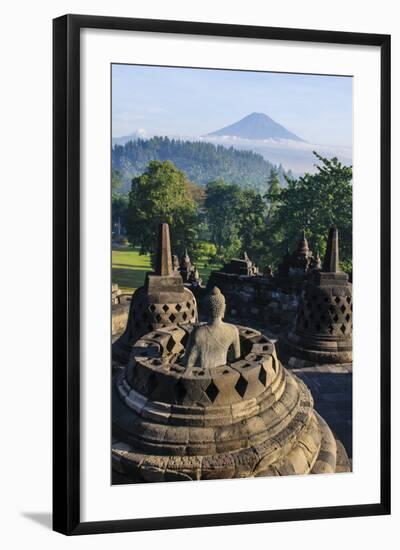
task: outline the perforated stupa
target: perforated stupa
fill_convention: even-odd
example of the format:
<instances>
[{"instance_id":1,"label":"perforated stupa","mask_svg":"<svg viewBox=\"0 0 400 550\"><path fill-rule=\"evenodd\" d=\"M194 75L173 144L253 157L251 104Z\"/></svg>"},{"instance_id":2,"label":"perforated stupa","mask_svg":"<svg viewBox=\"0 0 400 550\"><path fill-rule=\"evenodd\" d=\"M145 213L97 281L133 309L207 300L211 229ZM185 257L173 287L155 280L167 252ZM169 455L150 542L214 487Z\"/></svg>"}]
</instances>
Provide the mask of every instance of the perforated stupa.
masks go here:
<instances>
[{"instance_id":1,"label":"perforated stupa","mask_svg":"<svg viewBox=\"0 0 400 550\"><path fill-rule=\"evenodd\" d=\"M338 460L338 445L329 427L314 409L312 396L304 383L283 368L272 342L256 330L223 322L225 300L219 289L213 289L204 303L207 322L196 325L188 323L156 329L141 337L133 348L127 368L117 372L113 381L113 469L118 475L137 482L173 481L337 472L349 470L346 461Z\"/></svg>"},{"instance_id":2,"label":"perforated stupa","mask_svg":"<svg viewBox=\"0 0 400 550\"><path fill-rule=\"evenodd\" d=\"M145 284L134 292L131 302L127 324L125 332L113 345L113 361L122 365L127 364L132 347L140 337L154 330L172 326L176 326L180 323L193 323L197 321L197 306L195 297L189 289L184 286L182 278L178 271L173 269L169 229L168 224L162 223L159 228L158 246L156 256L156 265L154 273L147 273Z\"/></svg>"}]
</instances>

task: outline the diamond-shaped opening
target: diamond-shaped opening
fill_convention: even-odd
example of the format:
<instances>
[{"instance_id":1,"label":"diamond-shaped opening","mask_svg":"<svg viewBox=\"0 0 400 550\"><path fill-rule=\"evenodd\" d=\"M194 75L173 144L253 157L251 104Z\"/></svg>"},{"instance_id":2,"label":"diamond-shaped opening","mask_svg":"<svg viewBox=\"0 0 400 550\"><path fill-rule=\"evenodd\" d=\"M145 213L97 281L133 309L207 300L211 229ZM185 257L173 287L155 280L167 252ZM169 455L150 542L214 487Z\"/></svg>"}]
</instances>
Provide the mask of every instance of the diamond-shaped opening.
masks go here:
<instances>
[{"instance_id":1,"label":"diamond-shaped opening","mask_svg":"<svg viewBox=\"0 0 400 550\"><path fill-rule=\"evenodd\" d=\"M187 391L185 386L181 379L179 379L179 380L175 386L174 389L176 397L176 399L178 403L183 401L187 394Z\"/></svg>"},{"instance_id":2,"label":"diamond-shaped opening","mask_svg":"<svg viewBox=\"0 0 400 550\"><path fill-rule=\"evenodd\" d=\"M176 316L173 314L172 313L169 317L169 319L172 323L176 320Z\"/></svg>"},{"instance_id":3,"label":"diamond-shaped opening","mask_svg":"<svg viewBox=\"0 0 400 550\"><path fill-rule=\"evenodd\" d=\"M162 308L165 313L169 310L169 306L166 304L165 303L162 307Z\"/></svg>"},{"instance_id":4,"label":"diamond-shaped opening","mask_svg":"<svg viewBox=\"0 0 400 550\"><path fill-rule=\"evenodd\" d=\"M210 383L207 387L205 391L206 395L213 404L218 395L219 391L212 379Z\"/></svg>"},{"instance_id":5,"label":"diamond-shaped opening","mask_svg":"<svg viewBox=\"0 0 400 550\"><path fill-rule=\"evenodd\" d=\"M350 320L350 316L348 313L345 317L346 321L348 322Z\"/></svg>"},{"instance_id":6,"label":"diamond-shaped opening","mask_svg":"<svg viewBox=\"0 0 400 550\"><path fill-rule=\"evenodd\" d=\"M336 308L332 305L329 306L329 310L332 314L333 313L336 311Z\"/></svg>"},{"instance_id":7,"label":"diamond-shaped opening","mask_svg":"<svg viewBox=\"0 0 400 550\"><path fill-rule=\"evenodd\" d=\"M351 298L352 297L348 296L346 298L347 303L350 304L351 302Z\"/></svg>"},{"instance_id":8,"label":"diamond-shaped opening","mask_svg":"<svg viewBox=\"0 0 400 550\"><path fill-rule=\"evenodd\" d=\"M178 303L177 305L176 303L175 309L179 312L182 308L182 306Z\"/></svg>"},{"instance_id":9,"label":"diamond-shaped opening","mask_svg":"<svg viewBox=\"0 0 400 550\"><path fill-rule=\"evenodd\" d=\"M343 323L340 328L340 330L341 330L344 335L346 331L346 327Z\"/></svg>"},{"instance_id":10,"label":"diamond-shaped opening","mask_svg":"<svg viewBox=\"0 0 400 550\"><path fill-rule=\"evenodd\" d=\"M187 309L190 309L190 305L191 306L190 302L187 302L186 305Z\"/></svg>"},{"instance_id":11,"label":"diamond-shaped opening","mask_svg":"<svg viewBox=\"0 0 400 550\"><path fill-rule=\"evenodd\" d=\"M174 349L175 345L175 341L174 341L173 337L170 337L166 345L167 350L170 352Z\"/></svg>"},{"instance_id":12,"label":"diamond-shaped opening","mask_svg":"<svg viewBox=\"0 0 400 550\"><path fill-rule=\"evenodd\" d=\"M333 319L336 323L337 322L339 318L337 314L333 317Z\"/></svg>"},{"instance_id":13,"label":"diamond-shaped opening","mask_svg":"<svg viewBox=\"0 0 400 550\"><path fill-rule=\"evenodd\" d=\"M194 308L191 312L191 316L194 317L195 316L195 312Z\"/></svg>"},{"instance_id":14,"label":"diamond-shaped opening","mask_svg":"<svg viewBox=\"0 0 400 550\"><path fill-rule=\"evenodd\" d=\"M331 325L329 325L328 330L328 331L331 335L333 332L333 326Z\"/></svg>"},{"instance_id":15,"label":"diamond-shaped opening","mask_svg":"<svg viewBox=\"0 0 400 550\"><path fill-rule=\"evenodd\" d=\"M156 306L153 304L152 303L149 307L149 310L154 313L155 309L156 311Z\"/></svg>"},{"instance_id":16,"label":"diamond-shaped opening","mask_svg":"<svg viewBox=\"0 0 400 550\"><path fill-rule=\"evenodd\" d=\"M153 393L156 389L158 385L158 383L156 375L153 372L149 377L147 381L147 395L151 397Z\"/></svg>"},{"instance_id":17,"label":"diamond-shaped opening","mask_svg":"<svg viewBox=\"0 0 400 550\"><path fill-rule=\"evenodd\" d=\"M161 316L159 313L155 316L155 318L157 322L161 322L162 317Z\"/></svg>"},{"instance_id":18,"label":"diamond-shaped opening","mask_svg":"<svg viewBox=\"0 0 400 550\"><path fill-rule=\"evenodd\" d=\"M342 312L343 314L346 310L346 308L343 304L340 308L340 309Z\"/></svg>"},{"instance_id":19,"label":"diamond-shaped opening","mask_svg":"<svg viewBox=\"0 0 400 550\"><path fill-rule=\"evenodd\" d=\"M261 367L258 378L262 385L266 386L267 375L265 369L262 367Z\"/></svg>"},{"instance_id":20,"label":"diamond-shaped opening","mask_svg":"<svg viewBox=\"0 0 400 550\"><path fill-rule=\"evenodd\" d=\"M247 380L241 375L240 376L235 386L235 388L239 395L243 398L245 394L248 384Z\"/></svg>"},{"instance_id":21,"label":"diamond-shaped opening","mask_svg":"<svg viewBox=\"0 0 400 550\"><path fill-rule=\"evenodd\" d=\"M183 320L185 321L186 320L188 316L186 312L185 311L182 315Z\"/></svg>"},{"instance_id":22,"label":"diamond-shaped opening","mask_svg":"<svg viewBox=\"0 0 400 550\"><path fill-rule=\"evenodd\" d=\"M336 296L335 299L336 304L339 304L340 302L340 297L338 296Z\"/></svg>"}]
</instances>

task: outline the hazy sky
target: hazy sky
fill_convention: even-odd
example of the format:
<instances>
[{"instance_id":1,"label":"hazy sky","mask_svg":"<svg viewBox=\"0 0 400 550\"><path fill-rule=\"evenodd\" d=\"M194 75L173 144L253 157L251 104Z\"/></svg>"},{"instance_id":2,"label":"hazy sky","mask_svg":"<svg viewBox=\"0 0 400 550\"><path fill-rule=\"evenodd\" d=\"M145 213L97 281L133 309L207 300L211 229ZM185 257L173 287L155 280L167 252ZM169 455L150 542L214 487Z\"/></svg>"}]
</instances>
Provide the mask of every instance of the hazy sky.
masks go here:
<instances>
[{"instance_id":1,"label":"hazy sky","mask_svg":"<svg viewBox=\"0 0 400 550\"><path fill-rule=\"evenodd\" d=\"M112 135L116 137L138 132L144 136L159 135L194 137L203 135L235 122L253 112L263 112L288 129L310 143L352 147L352 77L301 75L278 73L139 66L131 65L112 65Z\"/></svg>"}]
</instances>

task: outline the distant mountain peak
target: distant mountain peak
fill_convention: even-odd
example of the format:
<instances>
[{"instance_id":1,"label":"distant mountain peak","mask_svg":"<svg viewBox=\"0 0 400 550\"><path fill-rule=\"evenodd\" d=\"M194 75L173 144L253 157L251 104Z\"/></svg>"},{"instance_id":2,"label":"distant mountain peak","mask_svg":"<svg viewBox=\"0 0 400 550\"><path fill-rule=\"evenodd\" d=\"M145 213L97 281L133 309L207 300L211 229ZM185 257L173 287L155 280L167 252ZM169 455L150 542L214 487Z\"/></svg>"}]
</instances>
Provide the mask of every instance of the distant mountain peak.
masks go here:
<instances>
[{"instance_id":1,"label":"distant mountain peak","mask_svg":"<svg viewBox=\"0 0 400 550\"><path fill-rule=\"evenodd\" d=\"M208 134L208 136L226 136L243 138L252 140L275 139L287 139L297 141L305 141L288 130L283 126L276 122L270 117L264 113L253 112L237 122Z\"/></svg>"}]
</instances>

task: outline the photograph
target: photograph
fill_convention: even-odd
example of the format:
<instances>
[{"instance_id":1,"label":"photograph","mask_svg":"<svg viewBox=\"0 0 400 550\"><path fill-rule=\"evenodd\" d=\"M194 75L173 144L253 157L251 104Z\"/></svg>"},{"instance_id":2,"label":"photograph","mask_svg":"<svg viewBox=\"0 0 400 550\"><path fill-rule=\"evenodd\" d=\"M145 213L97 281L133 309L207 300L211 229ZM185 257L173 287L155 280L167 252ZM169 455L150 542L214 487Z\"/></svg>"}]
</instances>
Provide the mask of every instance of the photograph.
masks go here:
<instances>
[{"instance_id":1,"label":"photograph","mask_svg":"<svg viewBox=\"0 0 400 550\"><path fill-rule=\"evenodd\" d=\"M111 479L112 485L317 474L352 474L353 412L352 360L353 310L353 76L111 63L110 195L112 208L110 233L112 318L111 325L112 354L110 372L112 400Z\"/></svg>"}]
</instances>

